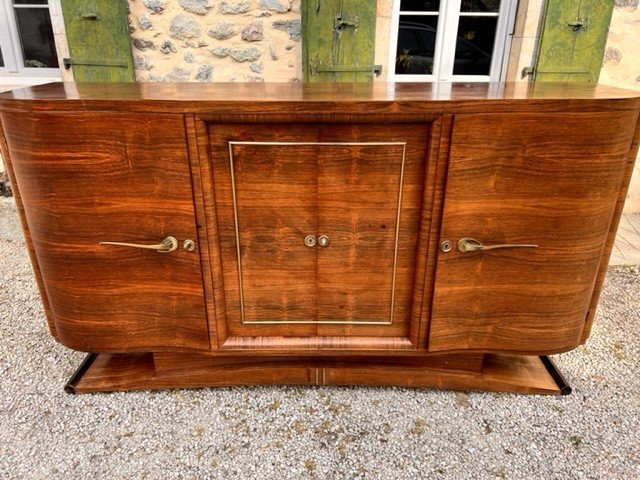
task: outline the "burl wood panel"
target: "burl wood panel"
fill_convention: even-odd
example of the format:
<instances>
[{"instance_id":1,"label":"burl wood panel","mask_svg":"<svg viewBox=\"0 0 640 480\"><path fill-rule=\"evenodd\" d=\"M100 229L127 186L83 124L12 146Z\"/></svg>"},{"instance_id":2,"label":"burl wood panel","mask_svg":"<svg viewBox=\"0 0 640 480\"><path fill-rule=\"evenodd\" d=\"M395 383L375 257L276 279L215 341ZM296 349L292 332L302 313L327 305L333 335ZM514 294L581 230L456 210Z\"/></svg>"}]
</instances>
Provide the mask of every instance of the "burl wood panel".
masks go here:
<instances>
[{"instance_id":1,"label":"burl wood panel","mask_svg":"<svg viewBox=\"0 0 640 480\"><path fill-rule=\"evenodd\" d=\"M23 114L4 112L2 119L20 194L60 342L72 348L87 351L122 351L166 348L209 349L209 337L204 308L202 276L198 252L187 252L181 249L171 253L99 244L102 240L151 244L159 243L166 235L173 235L181 242L188 238L197 239L183 116L98 113L53 113Z\"/></svg>"},{"instance_id":2,"label":"burl wood panel","mask_svg":"<svg viewBox=\"0 0 640 480\"><path fill-rule=\"evenodd\" d=\"M448 239L456 244L461 237L472 237L486 244L536 243L540 247L460 253L456 250L438 255L435 290L429 340L429 351L459 350L546 353L568 350L579 344L627 161L627 157L637 118L635 112L573 114L497 114L456 116L452 141L440 241Z\"/></svg>"},{"instance_id":3,"label":"burl wood panel","mask_svg":"<svg viewBox=\"0 0 640 480\"><path fill-rule=\"evenodd\" d=\"M225 290L225 304L230 335L328 335L348 335L407 336L413 298L417 237L420 226L429 124L377 125L298 125L293 129L277 125L230 125L210 124L212 175L215 193L216 214ZM327 235L331 241L327 247L304 245L306 235ZM236 225L240 248L240 268L238 262Z\"/></svg>"}]
</instances>

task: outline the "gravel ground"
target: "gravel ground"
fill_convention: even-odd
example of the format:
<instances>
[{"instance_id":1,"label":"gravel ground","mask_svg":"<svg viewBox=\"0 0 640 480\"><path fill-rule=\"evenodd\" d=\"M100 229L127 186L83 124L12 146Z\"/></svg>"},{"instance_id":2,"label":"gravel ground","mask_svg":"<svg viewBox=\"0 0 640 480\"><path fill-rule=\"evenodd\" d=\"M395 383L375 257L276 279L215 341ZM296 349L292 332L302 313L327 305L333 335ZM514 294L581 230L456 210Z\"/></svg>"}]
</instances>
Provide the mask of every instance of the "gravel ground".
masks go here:
<instances>
[{"instance_id":1,"label":"gravel ground","mask_svg":"<svg viewBox=\"0 0 640 480\"><path fill-rule=\"evenodd\" d=\"M640 479L640 273L634 267L611 269L603 293L599 317L588 345L554 358L575 391L570 397L550 397L391 388L345 388L257 387L81 395L66 395L61 387L85 356L57 344L47 333L42 309L11 199L0 200L0 478L54 479L59 478L160 479L164 478L285 479L417 478L490 479L587 478Z\"/></svg>"}]
</instances>

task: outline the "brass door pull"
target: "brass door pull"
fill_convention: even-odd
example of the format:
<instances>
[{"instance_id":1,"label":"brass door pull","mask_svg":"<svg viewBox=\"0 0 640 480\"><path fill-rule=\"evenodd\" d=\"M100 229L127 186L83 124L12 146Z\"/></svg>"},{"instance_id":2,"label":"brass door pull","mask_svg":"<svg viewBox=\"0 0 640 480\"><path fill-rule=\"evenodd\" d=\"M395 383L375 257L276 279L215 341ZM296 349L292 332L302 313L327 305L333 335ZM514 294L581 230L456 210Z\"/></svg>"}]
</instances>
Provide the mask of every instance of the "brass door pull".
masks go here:
<instances>
[{"instance_id":1,"label":"brass door pull","mask_svg":"<svg viewBox=\"0 0 640 480\"><path fill-rule=\"evenodd\" d=\"M458 241L457 247L460 252L472 252L499 249L524 248L536 248L539 246L535 244L506 244L484 245L479 241L472 238L463 238Z\"/></svg>"},{"instance_id":2,"label":"brass door pull","mask_svg":"<svg viewBox=\"0 0 640 480\"><path fill-rule=\"evenodd\" d=\"M169 236L163 239L161 243L149 245L132 243L118 242L109 242L111 241L100 242L101 245L111 245L122 246L145 249L155 250L162 253L167 253L172 252L178 249L178 241L174 236Z\"/></svg>"}]
</instances>

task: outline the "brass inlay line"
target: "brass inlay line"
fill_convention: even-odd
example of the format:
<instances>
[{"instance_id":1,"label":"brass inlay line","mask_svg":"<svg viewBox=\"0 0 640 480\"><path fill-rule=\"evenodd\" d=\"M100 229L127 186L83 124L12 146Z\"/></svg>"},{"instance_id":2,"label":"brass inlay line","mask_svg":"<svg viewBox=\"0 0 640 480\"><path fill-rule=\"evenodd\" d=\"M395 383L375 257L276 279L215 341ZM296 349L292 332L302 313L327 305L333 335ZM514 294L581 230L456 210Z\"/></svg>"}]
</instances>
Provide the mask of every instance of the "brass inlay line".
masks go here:
<instances>
[{"instance_id":1,"label":"brass inlay line","mask_svg":"<svg viewBox=\"0 0 640 480\"><path fill-rule=\"evenodd\" d=\"M351 324L366 325L392 325L394 318L394 312L396 281L398 250L400 222L403 192L404 171L406 156L406 142L296 142L242 141L229 141L229 155L232 189L238 269L239 297L240 303L241 323L249 325L254 324L269 324L273 325L288 324L334 324L347 325ZM389 319L377 321L363 321L353 320L349 321L333 320L292 320L282 321L274 320L246 321L245 316L241 258L239 228L233 149L233 145L279 146L402 146L402 158L400 172L396 217L396 229L395 234L390 309ZM316 369L316 376L319 374Z\"/></svg>"},{"instance_id":2,"label":"brass inlay line","mask_svg":"<svg viewBox=\"0 0 640 480\"><path fill-rule=\"evenodd\" d=\"M235 230L237 253L238 268L239 290L241 317L241 323L244 323L245 316L244 311L244 303L241 258L240 245L239 228L235 178L235 171L233 159L233 146L234 142L229 142L230 167L232 187L232 192L234 216Z\"/></svg>"},{"instance_id":3,"label":"brass inlay line","mask_svg":"<svg viewBox=\"0 0 640 480\"><path fill-rule=\"evenodd\" d=\"M391 306L389 323L392 324L394 317L394 308L396 284L396 275L398 251L399 235L401 215L401 210L403 187L404 171L406 152L406 142L403 146L402 160L399 183L398 202L396 216L396 230L394 248L394 256L392 280L391 302Z\"/></svg>"}]
</instances>

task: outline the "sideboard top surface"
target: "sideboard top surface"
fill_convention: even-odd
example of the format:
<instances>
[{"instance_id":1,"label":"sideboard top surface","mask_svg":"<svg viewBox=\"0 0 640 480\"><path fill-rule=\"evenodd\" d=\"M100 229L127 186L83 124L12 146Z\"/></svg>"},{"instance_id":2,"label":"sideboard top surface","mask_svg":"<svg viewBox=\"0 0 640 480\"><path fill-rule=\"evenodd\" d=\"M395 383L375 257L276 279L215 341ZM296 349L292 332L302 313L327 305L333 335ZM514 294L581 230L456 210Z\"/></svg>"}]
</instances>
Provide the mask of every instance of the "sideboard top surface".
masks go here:
<instances>
[{"instance_id":1,"label":"sideboard top surface","mask_svg":"<svg viewBox=\"0 0 640 480\"><path fill-rule=\"evenodd\" d=\"M480 111L540 110L547 111L623 110L640 108L640 92L593 84L517 83L214 83L210 84L190 83L53 83L0 93L0 107L34 110L118 110L154 112L235 114L239 113L288 114L346 113L351 114L418 114L457 113Z\"/></svg>"}]
</instances>

